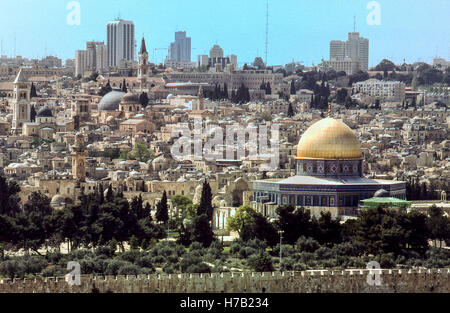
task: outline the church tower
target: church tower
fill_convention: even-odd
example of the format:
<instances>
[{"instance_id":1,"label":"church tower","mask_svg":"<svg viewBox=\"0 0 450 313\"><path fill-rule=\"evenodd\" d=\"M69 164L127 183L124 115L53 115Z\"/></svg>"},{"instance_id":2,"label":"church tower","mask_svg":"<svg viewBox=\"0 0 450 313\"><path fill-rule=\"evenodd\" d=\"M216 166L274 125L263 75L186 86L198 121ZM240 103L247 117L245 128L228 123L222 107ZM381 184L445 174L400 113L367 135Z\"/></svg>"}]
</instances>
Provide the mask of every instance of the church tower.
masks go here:
<instances>
[{"instance_id":1,"label":"church tower","mask_svg":"<svg viewBox=\"0 0 450 313\"><path fill-rule=\"evenodd\" d=\"M147 88L147 79L149 72L150 65L148 61L148 53L146 47L145 39L144 37L142 38L141 47L139 53L139 65L138 76L138 80L140 84L141 91L142 91Z\"/></svg>"},{"instance_id":2,"label":"church tower","mask_svg":"<svg viewBox=\"0 0 450 313\"><path fill-rule=\"evenodd\" d=\"M31 87L25 78L22 67L21 68L14 82L14 88L13 109L12 132L15 135L21 135L22 133L23 124L31 121L31 106L30 101L31 91Z\"/></svg>"},{"instance_id":3,"label":"church tower","mask_svg":"<svg viewBox=\"0 0 450 313\"><path fill-rule=\"evenodd\" d=\"M76 133L75 144L72 148L73 148L72 157L72 171L73 179L77 180L78 183L85 181L86 175L86 155L84 147L84 137L82 133Z\"/></svg>"}]
</instances>

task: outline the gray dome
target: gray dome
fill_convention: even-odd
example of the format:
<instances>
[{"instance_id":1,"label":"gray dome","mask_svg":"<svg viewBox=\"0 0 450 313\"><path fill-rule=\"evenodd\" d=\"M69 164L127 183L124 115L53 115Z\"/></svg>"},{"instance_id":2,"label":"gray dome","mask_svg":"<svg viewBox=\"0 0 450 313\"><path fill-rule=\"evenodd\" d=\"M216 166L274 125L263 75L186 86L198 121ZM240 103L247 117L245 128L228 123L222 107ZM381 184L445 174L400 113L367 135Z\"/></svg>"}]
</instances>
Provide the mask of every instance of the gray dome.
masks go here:
<instances>
[{"instance_id":1,"label":"gray dome","mask_svg":"<svg viewBox=\"0 0 450 313\"><path fill-rule=\"evenodd\" d=\"M125 95L124 95L121 101L124 104L139 104L139 95L134 93L129 92Z\"/></svg>"},{"instance_id":2,"label":"gray dome","mask_svg":"<svg viewBox=\"0 0 450 313\"><path fill-rule=\"evenodd\" d=\"M385 191L387 190L381 189L377 191L376 191L374 195L374 197L381 198L383 198L390 197L390 196L389 192Z\"/></svg>"},{"instance_id":3,"label":"gray dome","mask_svg":"<svg viewBox=\"0 0 450 313\"><path fill-rule=\"evenodd\" d=\"M51 109L47 106L45 106L38 110L38 111L36 115L38 117L53 117L53 115Z\"/></svg>"},{"instance_id":4,"label":"gray dome","mask_svg":"<svg viewBox=\"0 0 450 313\"><path fill-rule=\"evenodd\" d=\"M112 111L117 110L119 109L119 105L121 101L125 94L124 92L118 91L113 90L104 96L101 100L98 106L98 110L105 111Z\"/></svg>"}]
</instances>

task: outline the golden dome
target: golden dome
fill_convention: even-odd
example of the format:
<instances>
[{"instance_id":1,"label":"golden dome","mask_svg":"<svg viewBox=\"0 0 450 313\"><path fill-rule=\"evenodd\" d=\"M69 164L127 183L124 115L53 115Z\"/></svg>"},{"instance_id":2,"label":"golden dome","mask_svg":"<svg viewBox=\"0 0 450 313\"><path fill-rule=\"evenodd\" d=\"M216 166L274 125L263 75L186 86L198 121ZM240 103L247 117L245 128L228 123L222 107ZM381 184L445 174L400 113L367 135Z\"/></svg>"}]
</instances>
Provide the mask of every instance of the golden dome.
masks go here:
<instances>
[{"instance_id":1,"label":"golden dome","mask_svg":"<svg viewBox=\"0 0 450 313\"><path fill-rule=\"evenodd\" d=\"M330 118L326 118L317 122L307 129L300 139L297 149L297 158L308 159L341 160L357 160L362 159L362 154L360 144L358 139L352 130L345 124L341 121Z\"/></svg>"}]
</instances>

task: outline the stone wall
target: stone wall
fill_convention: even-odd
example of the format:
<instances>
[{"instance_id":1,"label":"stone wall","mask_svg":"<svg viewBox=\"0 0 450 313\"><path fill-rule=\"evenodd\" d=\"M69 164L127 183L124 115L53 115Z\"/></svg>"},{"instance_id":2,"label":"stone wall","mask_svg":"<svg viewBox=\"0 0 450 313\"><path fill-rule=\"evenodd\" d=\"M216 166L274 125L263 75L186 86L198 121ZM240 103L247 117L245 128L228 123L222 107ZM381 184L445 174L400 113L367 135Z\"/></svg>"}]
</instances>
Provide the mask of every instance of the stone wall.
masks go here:
<instances>
[{"instance_id":1,"label":"stone wall","mask_svg":"<svg viewBox=\"0 0 450 313\"><path fill-rule=\"evenodd\" d=\"M432 270L380 270L382 286L370 286L367 282L369 270L320 271L257 273L185 274L163 275L155 274L134 276L100 277L82 276L80 286L69 286L63 278L58 278L14 280L5 279L0 281L0 293L90 293L94 292L105 293L243 293L363 293L371 292L406 293L450 293L449 269L434 269Z\"/></svg>"}]
</instances>

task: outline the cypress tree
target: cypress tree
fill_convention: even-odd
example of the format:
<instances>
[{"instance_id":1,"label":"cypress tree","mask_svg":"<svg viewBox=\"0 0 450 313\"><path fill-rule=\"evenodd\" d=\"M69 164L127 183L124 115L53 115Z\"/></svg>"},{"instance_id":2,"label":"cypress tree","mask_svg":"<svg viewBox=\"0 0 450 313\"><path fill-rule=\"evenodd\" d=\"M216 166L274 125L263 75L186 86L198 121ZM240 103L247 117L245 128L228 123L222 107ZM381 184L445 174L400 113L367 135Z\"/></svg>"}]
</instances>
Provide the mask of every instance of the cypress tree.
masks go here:
<instances>
[{"instance_id":1,"label":"cypress tree","mask_svg":"<svg viewBox=\"0 0 450 313\"><path fill-rule=\"evenodd\" d=\"M293 80L292 79L290 89L290 93L291 95L295 95L296 93L295 81Z\"/></svg>"},{"instance_id":2,"label":"cypress tree","mask_svg":"<svg viewBox=\"0 0 450 313\"><path fill-rule=\"evenodd\" d=\"M163 193L163 195L161 201L157 204L156 219L159 222L161 222L165 224L168 222L169 218L168 212L167 195L165 190Z\"/></svg>"},{"instance_id":3,"label":"cypress tree","mask_svg":"<svg viewBox=\"0 0 450 313\"><path fill-rule=\"evenodd\" d=\"M200 202L199 206L197 210L197 215L199 216L203 214L207 216L210 221L212 221L213 213L212 198L212 194L211 189L209 183L205 180L203 184L202 193Z\"/></svg>"},{"instance_id":4,"label":"cypress tree","mask_svg":"<svg viewBox=\"0 0 450 313\"><path fill-rule=\"evenodd\" d=\"M293 107L291 102L289 102L288 113L288 117L292 117L294 116L294 112Z\"/></svg>"},{"instance_id":5,"label":"cypress tree","mask_svg":"<svg viewBox=\"0 0 450 313\"><path fill-rule=\"evenodd\" d=\"M123 79L122 87L122 91L126 93L128 92L128 90L126 85L126 81L127 80Z\"/></svg>"}]
</instances>

